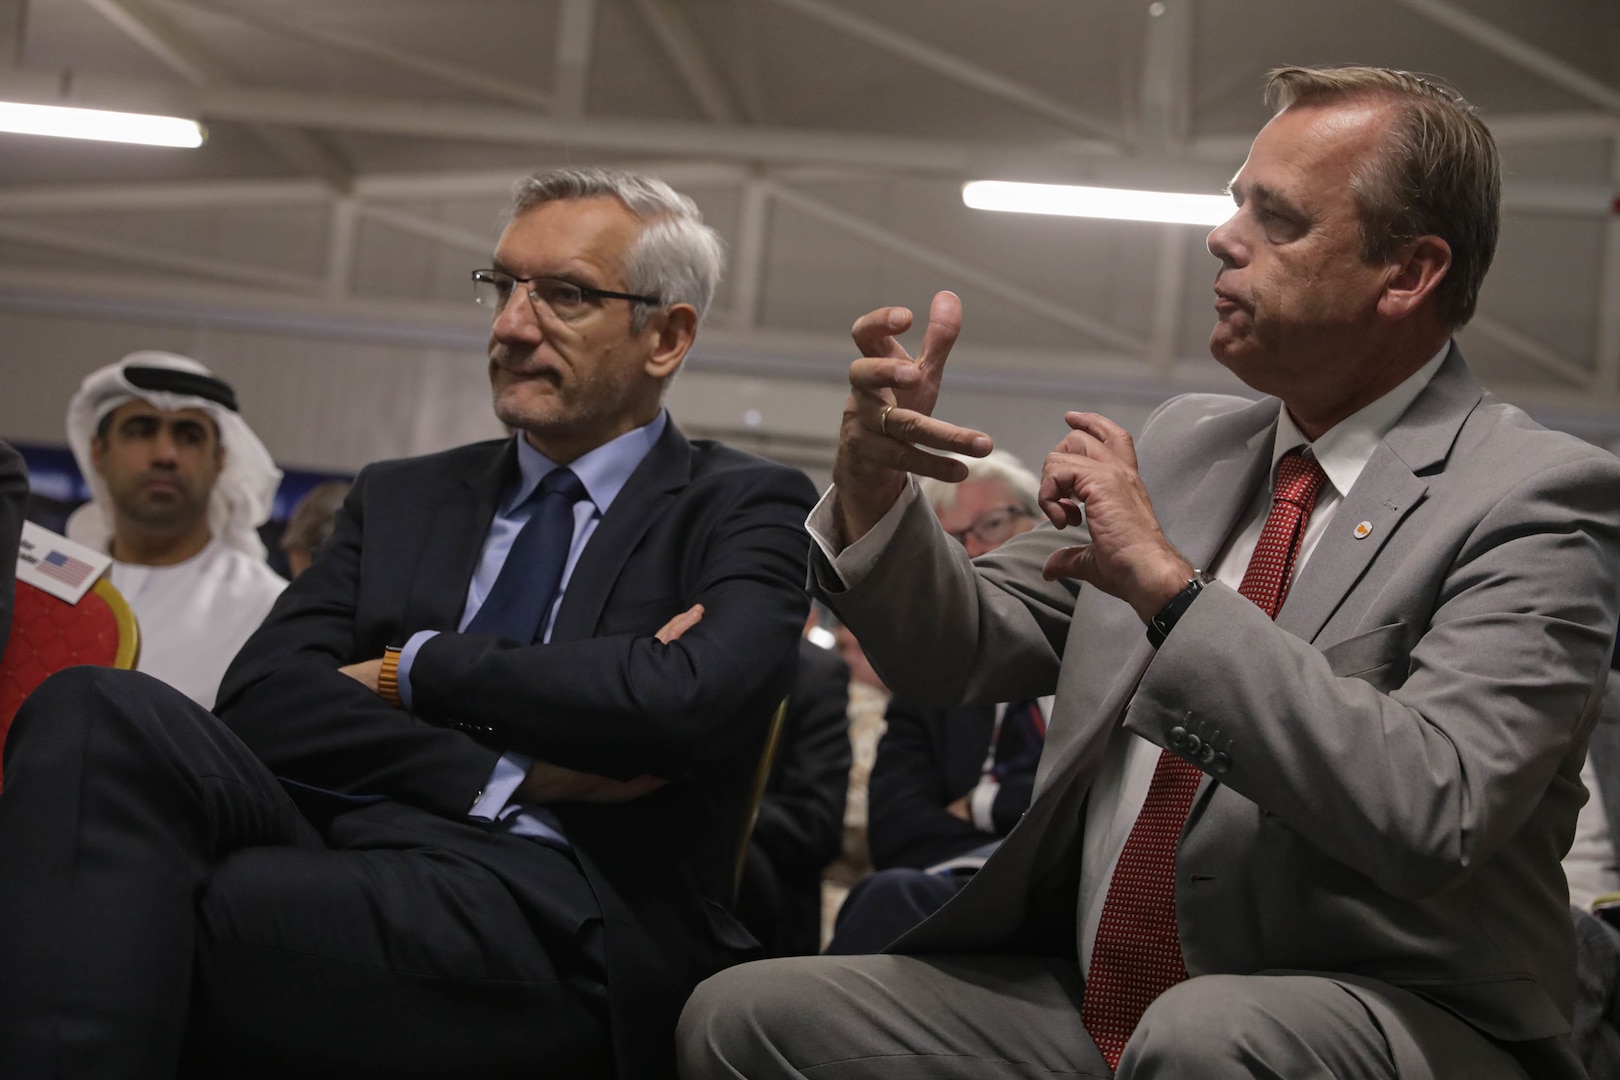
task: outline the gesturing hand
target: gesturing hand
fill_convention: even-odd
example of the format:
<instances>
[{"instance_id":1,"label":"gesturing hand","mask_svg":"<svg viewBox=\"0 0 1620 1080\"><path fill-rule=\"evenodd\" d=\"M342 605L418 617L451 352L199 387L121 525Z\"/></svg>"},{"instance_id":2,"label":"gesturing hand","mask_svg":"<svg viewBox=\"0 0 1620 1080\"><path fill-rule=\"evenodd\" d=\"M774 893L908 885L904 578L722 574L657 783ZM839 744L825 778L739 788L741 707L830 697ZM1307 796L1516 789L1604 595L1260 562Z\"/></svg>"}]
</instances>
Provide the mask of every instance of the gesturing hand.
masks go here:
<instances>
[{"instance_id":1,"label":"gesturing hand","mask_svg":"<svg viewBox=\"0 0 1620 1080\"><path fill-rule=\"evenodd\" d=\"M851 393L845 408L833 474L837 489L837 506L846 544L860 538L880 519L903 490L908 472L956 482L967 476L964 464L926 452L920 446L978 456L989 454L993 444L986 434L947 423L931 416L939 395L944 365L961 329L961 303L954 293L941 291L933 299L922 346L915 360L894 339L912 326L913 314L905 308L880 308L861 317L852 327L852 337L863 355L850 366Z\"/></svg>"},{"instance_id":2,"label":"gesturing hand","mask_svg":"<svg viewBox=\"0 0 1620 1080\"><path fill-rule=\"evenodd\" d=\"M1194 571L1163 535L1139 475L1133 441L1127 431L1098 414L1070 412L1064 416L1072 430L1045 459L1038 504L1058 528L1082 523L1082 507L1092 543L1057 550L1048 559L1043 570L1046 578L1076 577L1131 604L1145 624L1181 590Z\"/></svg>"}]
</instances>

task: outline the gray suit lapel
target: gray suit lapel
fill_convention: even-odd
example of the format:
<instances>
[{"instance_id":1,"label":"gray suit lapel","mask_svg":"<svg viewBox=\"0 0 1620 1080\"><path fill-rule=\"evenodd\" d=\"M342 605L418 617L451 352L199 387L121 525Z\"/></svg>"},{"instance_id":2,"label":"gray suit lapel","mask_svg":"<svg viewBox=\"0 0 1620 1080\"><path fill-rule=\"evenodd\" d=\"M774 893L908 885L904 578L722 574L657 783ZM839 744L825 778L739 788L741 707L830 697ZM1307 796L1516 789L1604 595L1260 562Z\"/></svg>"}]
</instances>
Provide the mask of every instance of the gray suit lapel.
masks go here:
<instances>
[{"instance_id":1,"label":"gray suit lapel","mask_svg":"<svg viewBox=\"0 0 1620 1080\"><path fill-rule=\"evenodd\" d=\"M1484 392L1467 369L1455 345L1433 379L1393 427L1337 510L1329 527L1295 581L1277 619L1278 625L1306 641L1313 641L1403 521L1424 498L1429 485L1423 477L1442 467L1465 420L1480 401ZM1357 538L1357 526L1364 522L1369 526L1364 537Z\"/></svg>"},{"instance_id":2,"label":"gray suit lapel","mask_svg":"<svg viewBox=\"0 0 1620 1080\"><path fill-rule=\"evenodd\" d=\"M1364 573L1400 523L1425 494L1428 486L1391 452L1386 444L1379 447L1348 495L1337 508L1328 529L1295 580L1276 619L1277 625L1305 640L1312 641ZM1358 537L1360 523L1365 523L1369 529Z\"/></svg>"},{"instance_id":3,"label":"gray suit lapel","mask_svg":"<svg viewBox=\"0 0 1620 1080\"><path fill-rule=\"evenodd\" d=\"M1266 482L1276 426L1274 419L1225 458L1217 460L1198 483L1190 499L1179 504L1180 509L1161 519L1161 527L1170 541L1184 557L1198 567L1210 568L1253 500L1256 491Z\"/></svg>"}]
</instances>

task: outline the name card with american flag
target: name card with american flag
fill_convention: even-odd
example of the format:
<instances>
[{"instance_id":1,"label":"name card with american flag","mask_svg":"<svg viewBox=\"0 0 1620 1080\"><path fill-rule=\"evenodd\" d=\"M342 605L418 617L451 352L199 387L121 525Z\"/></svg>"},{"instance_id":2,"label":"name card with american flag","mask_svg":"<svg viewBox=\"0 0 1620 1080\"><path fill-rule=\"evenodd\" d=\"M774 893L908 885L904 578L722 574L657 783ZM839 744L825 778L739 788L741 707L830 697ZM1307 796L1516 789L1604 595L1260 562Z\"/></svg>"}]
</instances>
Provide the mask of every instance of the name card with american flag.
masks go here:
<instances>
[{"instance_id":1,"label":"name card with american flag","mask_svg":"<svg viewBox=\"0 0 1620 1080\"><path fill-rule=\"evenodd\" d=\"M26 582L72 604L77 604L111 564L110 557L92 550L31 522L24 522L16 571L17 580Z\"/></svg>"}]
</instances>

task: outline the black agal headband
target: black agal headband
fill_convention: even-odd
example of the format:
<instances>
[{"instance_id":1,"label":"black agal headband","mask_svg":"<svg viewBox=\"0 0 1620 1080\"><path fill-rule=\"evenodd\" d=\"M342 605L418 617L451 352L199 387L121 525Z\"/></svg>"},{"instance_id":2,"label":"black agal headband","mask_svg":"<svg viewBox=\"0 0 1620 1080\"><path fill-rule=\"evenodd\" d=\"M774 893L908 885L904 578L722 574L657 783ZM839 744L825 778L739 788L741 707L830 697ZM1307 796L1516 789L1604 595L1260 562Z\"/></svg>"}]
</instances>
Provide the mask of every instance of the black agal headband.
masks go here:
<instances>
[{"instance_id":1,"label":"black agal headband","mask_svg":"<svg viewBox=\"0 0 1620 1080\"><path fill-rule=\"evenodd\" d=\"M236 396L230 385L215 377L171 368L130 365L124 368L122 374L126 381L138 389L157 392L166 392L197 397L213 402L233 412L239 412Z\"/></svg>"}]
</instances>

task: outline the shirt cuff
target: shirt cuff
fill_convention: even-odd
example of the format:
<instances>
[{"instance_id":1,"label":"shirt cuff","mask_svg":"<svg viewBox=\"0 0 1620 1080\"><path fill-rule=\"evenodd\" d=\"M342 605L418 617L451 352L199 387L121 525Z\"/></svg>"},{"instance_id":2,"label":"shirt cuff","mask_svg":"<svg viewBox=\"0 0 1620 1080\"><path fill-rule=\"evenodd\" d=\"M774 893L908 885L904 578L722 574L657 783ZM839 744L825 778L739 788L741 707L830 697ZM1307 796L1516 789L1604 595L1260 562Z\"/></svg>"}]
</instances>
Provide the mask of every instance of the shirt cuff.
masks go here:
<instances>
[{"instance_id":1,"label":"shirt cuff","mask_svg":"<svg viewBox=\"0 0 1620 1080\"><path fill-rule=\"evenodd\" d=\"M975 827L990 834L996 832L993 814L994 803L999 790L999 782L992 777L984 776L970 794L969 803L972 821Z\"/></svg>"},{"instance_id":2,"label":"shirt cuff","mask_svg":"<svg viewBox=\"0 0 1620 1080\"><path fill-rule=\"evenodd\" d=\"M440 631L429 630L418 632L412 635L401 650L396 668L400 700L407 711L413 711L413 695L410 678L411 669L418 652L424 643L437 635Z\"/></svg>"},{"instance_id":3,"label":"shirt cuff","mask_svg":"<svg viewBox=\"0 0 1620 1080\"><path fill-rule=\"evenodd\" d=\"M479 796L467 814L471 818L487 821L497 821L525 778L534 758L514 752L508 752L499 759Z\"/></svg>"},{"instance_id":4,"label":"shirt cuff","mask_svg":"<svg viewBox=\"0 0 1620 1080\"><path fill-rule=\"evenodd\" d=\"M890 508L868 532L855 542L838 551L836 540L841 531L833 506L836 490L835 485L828 488L806 519L806 527L813 541L820 549L845 590L859 584L874 566L897 529L905 512L921 493L915 477L908 475L906 487Z\"/></svg>"}]
</instances>

